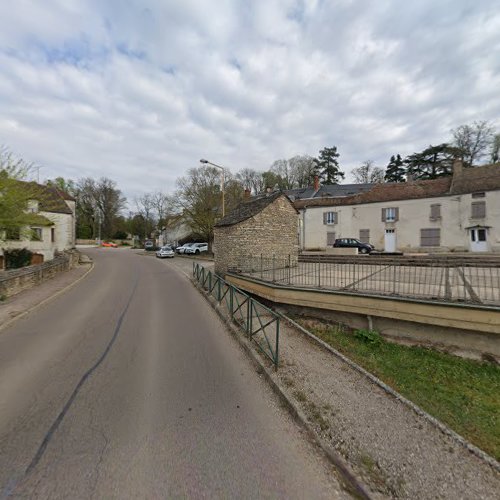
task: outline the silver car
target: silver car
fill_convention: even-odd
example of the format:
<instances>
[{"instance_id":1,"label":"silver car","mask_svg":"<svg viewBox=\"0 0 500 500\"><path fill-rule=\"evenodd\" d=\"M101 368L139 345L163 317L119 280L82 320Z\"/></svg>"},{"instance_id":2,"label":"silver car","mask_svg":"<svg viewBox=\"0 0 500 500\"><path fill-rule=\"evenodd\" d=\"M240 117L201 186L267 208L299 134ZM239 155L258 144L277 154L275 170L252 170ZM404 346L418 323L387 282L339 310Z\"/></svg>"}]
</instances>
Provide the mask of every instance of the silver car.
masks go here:
<instances>
[{"instance_id":1,"label":"silver car","mask_svg":"<svg viewBox=\"0 0 500 500\"><path fill-rule=\"evenodd\" d=\"M159 258L173 258L175 254L173 250L170 246L164 246L159 249L156 253L156 257Z\"/></svg>"}]
</instances>

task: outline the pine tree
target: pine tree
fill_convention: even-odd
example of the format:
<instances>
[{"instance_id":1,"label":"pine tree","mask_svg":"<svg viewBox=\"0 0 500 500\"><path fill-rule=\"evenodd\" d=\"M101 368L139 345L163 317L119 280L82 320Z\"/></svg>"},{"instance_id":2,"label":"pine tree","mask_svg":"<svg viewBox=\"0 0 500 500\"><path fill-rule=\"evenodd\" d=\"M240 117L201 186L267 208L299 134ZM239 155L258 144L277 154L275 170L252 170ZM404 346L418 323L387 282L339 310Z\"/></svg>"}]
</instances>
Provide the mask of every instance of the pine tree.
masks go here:
<instances>
[{"instance_id":1,"label":"pine tree","mask_svg":"<svg viewBox=\"0 0 500 500\"><path fill-rule=\"evenodd\" d=\"M340 179L344 179L345 175L340 169L339 162L338 163L339 154L336 146L330 148L326 147L320 150L318 158L314 159L318 174L324 184L338 184Z\"/></svg>"},{"instance_id":2,"label":"pine tree","mask_svg":"<svg viewBox=\"0 0 500 500\"><path fill-rule=\"evenodd\" d=\"M406 171L400 154L395 155L397 156L392 155L389 164L387 165L385 174L384 178L385 182L405 182L405 173Z\"/></svg>"},{"instance_id":3,"label":"pine tree","mask_svg":"<svg viewBox=\"0 0 500 500\"><path fill-rule=\"evenodd\" d=\"M435 146L431 145L421 152L409 156L403 161L407 166L407 174L410 174L415 180L420 179L435 179L440 177L452 175L452 166L454 158L460 154L460 150L445 143Z\"/></svg>"}]
</instances>

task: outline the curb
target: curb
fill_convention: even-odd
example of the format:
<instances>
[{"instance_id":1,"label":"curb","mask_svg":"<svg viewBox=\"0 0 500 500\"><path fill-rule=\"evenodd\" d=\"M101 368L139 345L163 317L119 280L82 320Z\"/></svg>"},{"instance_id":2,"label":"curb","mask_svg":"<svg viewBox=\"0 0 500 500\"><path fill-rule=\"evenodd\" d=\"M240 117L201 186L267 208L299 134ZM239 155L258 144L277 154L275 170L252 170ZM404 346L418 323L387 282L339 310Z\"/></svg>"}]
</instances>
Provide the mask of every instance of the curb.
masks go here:
<instances>
[{"instance_id":1,"label":"curb","mask_svg":"<svg viewBox=\"0 0 500 500\"><path fill-rule=\"evenodd\" d=\"M393 389L378 378L351 360L284 314L280 312L275 311L287 322L321 347L325 349L355 370L370 380L375 385L422 417L452 439L482 460L498 472L500 472L500 463L485 452L471 443L437 419Z\"/></svg>"},{"instance_id":2,"label":"curb","mask_svg":"<svg viewBox=\"0 0 500 500\"><path fill-rule=\"evenodd\" d=\"M370 500L372 497L367 486L365 485L356 477L348 464L337 451L327 444L310 424L302 410L293 402L278 384L272 372L262 361L242 334L242 333L220 310L217 302L208 295L202 288L198 287L195 281L190 276L190 280L193 285L205 298L212 307L216 313L229 329L240 345L249 356L254 365L258 368L282 403L287 409L296 422L307 432L309 438L321 449L328 459L338 470L347 488L359 498Z\"/></svg>"},{"instance_id":3,"label":"curb","mask_svg":"<svg viewBox=\"0 0 500 500\"><path fill-rule=\"evenodd\" d=\"M88 270L81 276L76 280L65 287L34 305L29 308L16 316L12 318L5 323L0 326L0 333L6 328L11 325L18 320L24 317L33 311L54 299L68 290L84 279L94 268L94 263L90 261L90 266Z\"/></svg>"}]
</instances>

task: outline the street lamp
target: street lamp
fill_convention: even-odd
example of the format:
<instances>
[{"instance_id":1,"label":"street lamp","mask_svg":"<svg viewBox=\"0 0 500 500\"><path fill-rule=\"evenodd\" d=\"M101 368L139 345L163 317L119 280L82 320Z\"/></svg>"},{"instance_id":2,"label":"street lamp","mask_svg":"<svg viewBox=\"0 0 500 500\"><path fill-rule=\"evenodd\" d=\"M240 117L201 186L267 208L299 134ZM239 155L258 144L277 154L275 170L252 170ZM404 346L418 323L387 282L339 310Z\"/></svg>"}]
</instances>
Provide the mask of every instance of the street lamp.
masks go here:
<instances>
[{"instance_id":1,"label":"street lamp","mask_svg":"<svg viewBox=\"0 0 500 500\"><path fill-rule=\"evenodd\" d=\"M221 181L222 203L222 217L226 216L225 215L225 191L224 187L225 183L225 171L224 167L221 166L213 163L205 159L200 159L200 163L207 164L211 165L221 170Z\"/></svg>"}]
</instances>

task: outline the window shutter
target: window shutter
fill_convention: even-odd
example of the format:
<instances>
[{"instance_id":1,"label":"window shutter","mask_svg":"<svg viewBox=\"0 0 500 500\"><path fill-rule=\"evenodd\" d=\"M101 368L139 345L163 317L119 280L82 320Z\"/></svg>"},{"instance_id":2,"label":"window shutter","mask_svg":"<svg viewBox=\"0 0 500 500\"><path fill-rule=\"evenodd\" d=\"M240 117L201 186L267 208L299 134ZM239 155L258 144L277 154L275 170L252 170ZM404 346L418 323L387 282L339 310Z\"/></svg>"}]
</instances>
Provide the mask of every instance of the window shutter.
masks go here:
<instances>
[{"instance_id":1,"label":"window shutter","mask_svg":"<svg viewBox=\"0 0 500 500\"><path fill-rule=\"evenodd\" d=\"M382 208L381 213L381 218L382 222L386 222L386 209L384 208Z\"/></svg>"},{"instance_id":2,"label":"window shutter","mask_svg":"<svg viewBox=\"0 0 500 500\"><path fill-rule=\"evenodd\" d=\"M393 220L398 221L399 219L399 207L395 207L395 219Z\"/></svg>"},{"instance_id":3,"label":"window shutter","mask_svg":"<svg viewBox=\"0 0 500 500\"><path fill-rule=\"evenodd\" d=\"M327 224L327 220L328 214L329 213L325 212L323 214L323 224L325 225Z\"/></svg>"},{"instance_id":4,"label":"window shutter","mask_svg":"<svg viewBox=\"0 0 500 500\"><path fill-rule=\"evenodd\" d=\"M434 220L437 219L441 218L441 205L439 204L432 204L431 207L431 211L430 218Z\"/></svg>"},{"instance_id":5,"label":"window shutter","mask_svg":"<svg viewBox=\"0 0 500 500\"><path fill-rule=\"evenodd\" d=\"M484 201L479 201L481 202L472 202L471 207L472 211L471 212L471 218L484 218L486 215L486 205Z\"/></svg>"},{"instance_id":6,"label":"window shutter","mask_svg":"<svg viewBox=\"0 0 500 500\"><path fill-rule=\"evenodd\" d=\"M360 229L359 232L359 238L362 243L369 243L370 234L370 230L368 229Z\"/></svg>"},{"instance_id":7,"label":"window shutter","mask_svg":"<svg viewBox=\"0 0 500 500\"><path fill-rule=\"evenodd\" d=\"M338 223L338 212L333 212L333 223L336 224Z\"/></svg>"},{"instance_id":8,"label":"window shutter","mask_svg":"<svg viewBox=\"0 0 500 500\"><path fill-rule=\"evenodd\" d=\"M420 230L420 247L435 247L440 246L440 228L428 228Z\"/></svg>"}]
</instances>

